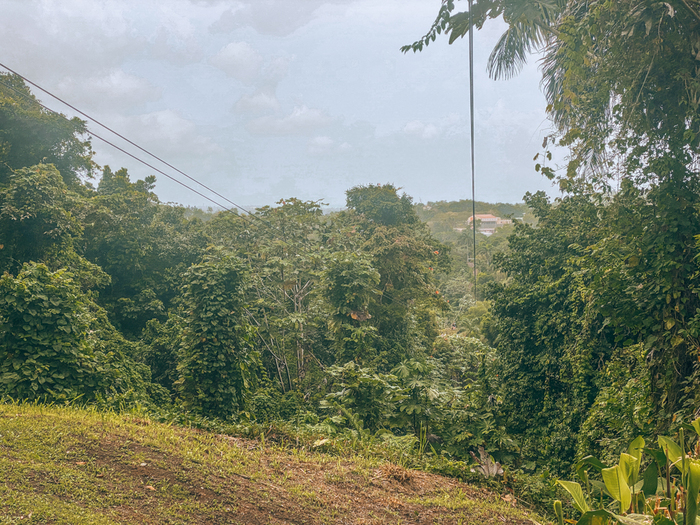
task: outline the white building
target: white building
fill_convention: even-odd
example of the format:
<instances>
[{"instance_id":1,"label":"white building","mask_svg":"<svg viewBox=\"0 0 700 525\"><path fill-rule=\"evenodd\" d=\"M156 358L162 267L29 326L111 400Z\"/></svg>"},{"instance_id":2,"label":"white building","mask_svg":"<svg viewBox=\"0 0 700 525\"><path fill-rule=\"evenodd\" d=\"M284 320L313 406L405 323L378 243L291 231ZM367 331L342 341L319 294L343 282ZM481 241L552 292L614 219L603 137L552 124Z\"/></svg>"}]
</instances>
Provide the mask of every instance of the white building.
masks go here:
<instances>
[{"instance_id":1,"label":"white building","mask_svg":"<svg viewBox=\"0 0 700 525\"><path fill-rule=\"evenodd\" d=\"M477 230L478 232L488 236L493 234L496 230L498 228L505 225L512 224L512 220L508 219L502 219L490 214L476 214L477 226ZM467 226L470 230L472 227L472 217L468 217ZM460 231L464 229L455 228L455 230Z\"/></svg>"}]
</instances>

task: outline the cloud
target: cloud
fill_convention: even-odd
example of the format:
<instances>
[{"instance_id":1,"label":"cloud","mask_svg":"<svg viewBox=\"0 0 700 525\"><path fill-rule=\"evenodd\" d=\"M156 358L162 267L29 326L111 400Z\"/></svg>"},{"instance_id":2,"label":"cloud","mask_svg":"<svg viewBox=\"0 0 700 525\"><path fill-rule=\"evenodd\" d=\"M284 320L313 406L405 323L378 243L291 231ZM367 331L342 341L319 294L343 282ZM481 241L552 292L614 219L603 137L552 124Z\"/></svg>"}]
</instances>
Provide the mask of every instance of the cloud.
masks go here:
<instances>
[{"instance_id":1,"label":"cloud","mask_svg":"<svg viewBox=\"0 0 700 525\"><path fill-rule=\"evenodd\" d=\"M307 147L307 151L310 155L319 156L323 156L340 153L348 151L352 148L350 144L346 142L339 144L328 136L316 136L309 140Z\"/></svg>"},{"instance_id":2,"label":"cloud","mask_svg":"<svg viewBox=\"0 0 700 525\"><path fill-rule=\"evenodd\" d=\"M279 109L280 105L274 92L264 91L259 90L251 95L243 95L235 104L233 109L236 113L243 114L259 114L275 112Z\"/></svg>"},{"instance_id":3,"label":"cloud","mask_svg":"<svg viewBox=\"0 0 700 525\"><path fill-rule=\"evenodd\" d=\"M158 100L162 94L162 89L155 86L143 78L135 76L125 72L121 69L113 68L84 79L80 79L73 77L64 78L57 86L58 93L75 101L80 101L81 106L104 109L108 107L110 111L123 111L144 103Z\"/></svg>"},{"instance_id":4,"label":"cloud","mask_svg":"<svg viewBox=\"0 0 700 525\"><path fill-rule=\"evenodd\" d=\"M294 60L295 57L278 56L273 58L266 64L261 73L261 76L264 81L270 83L276 83L284 79L288 75L290 62Z\"/></svg>"},{"instance_id":5,"label":"cloud","mask_svg":"<svg viewBox=\"0 0 700 525\"><path fill-rule=\"evenodd\" d=\"M220 50L218 54L211 59L210 63L223 71L230 76L237 79L246 84L252 84L260 75L263 59L252 46L246 42L232 42Z\"/></svg>"},{"instance_id":6,"label":"cloud","mask_svg":"<svg viewBox=\"0 0 700 525\"><path fill-rule=\"evenodd\" d=\"M248 122L247 128L252 134L261 135L274 135L278 136L293 135L305 135L314 133L317 130L330 124L334 121L326 112L303 105L294 108L291 114L281 118L270 116L261 117Z\"/></svg>"},{"instance_id":7,"label":"cloud","mask_svg":"<svg viewBox=\"0 0 700 525\"><path fill-rule=\"evenodd\" d=\"M277 112L281 107L276 94L278 83L287 76L289 68L289 64L292 59L288 57L275 57L268 62L260 71L259 77L256 83L258 87L254 93L242 95L234 105L233 110L239 114L257 115L266 114Z\"/></svg>"},{"instance_id":8,"label":"cloud","mask_svg":"<svg viewBox=\"0 0 700 525\"><path fill-rule=\"evenodd\" d=\"M324 0L258 0L254 2L245 4L239 9L232 9L225 11L217 21L210 26L210 33L228 33L243 27L252 27L261 34L276 36L287 36L306 24L313 19L313 13L323 4Z\"/></svg>"},{"instance_id":9,"label":"cloud","mask_svg":"<svg viewBox=\"0 0 700 525\"><path fill-rule=\"evenodd\" d=\"M204 56L204 51L194 35L188 34L179 34L171 28L160 27L148 50L152 58L165 60L175 65L183 65L195 63L201 61Z\"/></svg>"},{"instance_id":10,"label":"cloud","mask_svg":"<svg viewBox=\"0 0 700 525\"><path fill-rule=\"evenodd\" d=\"M440 134L440 131L436 125L430 123L426 124L419 120L414 120L407 123L402 130L404 134L421 138L426 140L434 138Z\"/></svg>"},{"instance_id":11,"label":"cloud","mask_svg":"<svg viewBox=\"0 0 700 525\"><path fill-rule=\"evenodd\" d=\"M3 5L3 15L0 19L0 46L3 50L4 59L28 76L56 82L65 75L82 76L88 71L120 67L127 57L137 57L142 55L148 41L142 35L131 30L125 14L126 6L107 2L89 2L85 1L59 2L27 0L8 6Z\"/></svg>"},{"instance_id":12,"label":"cloud","mask_svg":"<svg viewBox=\"0 0 700 525\"><path fill-rule=\"evenodd\" d=\"M176 111L169 109L128 117L114 118L112 126L130 139L159 156L166 155L177 157L191 156L194 151L198 154L219 153L221 148L210 139L200 135L198 128L192 121L184 118Z\"/></svg>"}]
</instances>

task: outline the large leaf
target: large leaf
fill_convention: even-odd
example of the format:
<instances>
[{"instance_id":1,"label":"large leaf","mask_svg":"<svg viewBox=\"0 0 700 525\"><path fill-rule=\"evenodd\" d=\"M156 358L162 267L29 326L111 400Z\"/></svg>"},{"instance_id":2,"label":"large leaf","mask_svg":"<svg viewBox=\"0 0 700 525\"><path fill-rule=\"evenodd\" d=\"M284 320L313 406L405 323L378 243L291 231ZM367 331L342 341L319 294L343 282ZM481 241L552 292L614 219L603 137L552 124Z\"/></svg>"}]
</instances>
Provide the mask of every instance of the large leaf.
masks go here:
<instances>
[{"instance_id":1,"label":"large leaf","mask_svg":"<svg viewBox=\"0 0 700 525\"><path fill-rule=\"evenodd\" d=\"M621 512L626 512L629 508L631 504L631 492L626 480L626 476L619 464L614 467L602 470L602 474L603 480L608 491L611 496L620 503Z\"/></svg>"},{"instance_id":2,"label":"large leaf","mask_svg":"<svg viewBox=\"0 0 700 525\"><path fill-rule=\"evenodd\" d=\"M625 516L614 515L614 518L620 523L624 525L649 525L653 523L653 517L645 515L637 514L629 514Z\"/></svg>"},{"instance_id":3,"label":"large leaf","mask_svg":"<svg viewBox=\"0 0 700 525\"><path fill-rule=\"evenodd\" d=\"M669 461L673 464L683 473L683 468L681 460L682 454L681 448L674 441L669 438L662 436L658 438L658 442L661 449L665 452L667 457Z\"/></svg>"},{"instance_id":4,"label":"large leaf","mask_svg":"<svg viewBox=\"0 0 700 525\"><path fill-rule=\"evenodd\" d=\"M687 490L687 497L685 519L685 525L696 525L698 510L698 495L700 491L700 463L696 460L686 459L688 470L686 492Z\"/></svg>"},{"instance_id":5,"label":"large leaf","mask_svg":"<svg viewBox=\"0 0 700 525\"><path fill-rule=\"evenodd\" d=\"M624 475L624 479L627 484L631 486L637 482L637 478L639 473L639 460L633 456L625 453L621 453L619 466Z\"/></svg>"},{"instance_id":6,"label":"large leaf","mask_svg":"<svg viewBox=\"0 0 700 525\"><path fill-rule=\"evenodd\" d=\"M577 471L583 467L588 465L592 466L598 470L601 470L608 467L599 460L593 456L590 455L585 457L578 462L575 467Z\"/></svg>"},{"instance_id":7,"label":"large leaf","mask_svg":"<svg viewBox=\"0 0 700 525\"><path fill-rule=\"evenodd\" d=\"M575 525L608 525L611 519L616 519L616 515L611 512L604 509L599 510L586 512L579 520Z\"/></svg>"},{"instance_id":8,"label":"large leaf","mask_svg":"<svg viewBox=\"0 0 700 525\"><path fill-rule=\"evenodd\" d=\"M638 514L631 514L624 516L618 515L605 509L600 509L598 510L586 512L579 520L576 525L608 525L611 523L616 523L624 525L652 525L652 517Z\"/></svg>"},{"instance_id":9,"label":"large leaf","mask_svg":"<svg viewBox=\"0 0 700 525\"><path fill-rule=\"evenodd\" d=\"M660 449L644 448L644 452L652 456L657 463L661 466L665 465L666 461L666 457L664 451Z\"/></svg>"},{"instance_id":10,"label":"large leaf","mask_svg":"<svg viewBox=\"0 0 700 525\"><path fill-rule=\"evenodd\" d=\"M642 453L644 449L645 445L645 440L640 436L631 442L628 448L628 454L636 458L637 462L641 462Z\"/></svg>"},{"instance_id":11,"label":"large leaf","mask_svg":"<svg viewBox=\"0 0 700 525\"><path fill-rule=\"evenodd\" d=\"M589 455L590 456L585 457L578 462L575 467L575 470L580 480L588 485L589 481L587 471L587 467L591 466L595 468L599 471L608 467L599 460L593 456Z\"/></svg>"},{"instance_id":12,"label":"large leaf","mask_svg":"<svg viewBox=\"0 0 700 525\"><path fill-rule=\"evenodd\" d=\"M692 422L692 426L698 435L700 435L700 418L697 418Z\"/></svg>"},{"instance_id":13,"label":"large leaf","mask_svg":"<svg viewBox=\"0 0 700 525\"><path fill-rule=\"evenodd\" d=\"M654 461L649 464L644 473L642 491L646 498L651 497L655 495L658 489L658 464Z\"/></svg>"},{"instance_id":14,"label":"large leaf","mask_svg":"<svg viewBox=\"0 0 700 525\"><path fill-rule=\"evenodd\" d=\"M645 446L645 441L643 437L639 436L632 441L628 447L628 454L640 460Z\"/></svg>"},{"instance_id":15,"label":"large leaf","mask_svg":"<svg viewBox=\"0 0 700 525\"><path fill-rule=\"evenodd\" d=\"M610 496L604 483L600 481L596 480L590 480L590 484L596 497L600 495L601 492L606 495Z\"/></svg>"},{"instance_id":16,"label":"large leaf","mask_svg":"<svg viewBox=\"0 0 700 525\"><path fill-rule=\"evenodd\" d=\"M558 480L557 483L561 485L572 496L574 505L577 510L582 513L589 512L590 508L586 500L580 484L575 482L565 481Z\"/></svg>"}]
</instances>

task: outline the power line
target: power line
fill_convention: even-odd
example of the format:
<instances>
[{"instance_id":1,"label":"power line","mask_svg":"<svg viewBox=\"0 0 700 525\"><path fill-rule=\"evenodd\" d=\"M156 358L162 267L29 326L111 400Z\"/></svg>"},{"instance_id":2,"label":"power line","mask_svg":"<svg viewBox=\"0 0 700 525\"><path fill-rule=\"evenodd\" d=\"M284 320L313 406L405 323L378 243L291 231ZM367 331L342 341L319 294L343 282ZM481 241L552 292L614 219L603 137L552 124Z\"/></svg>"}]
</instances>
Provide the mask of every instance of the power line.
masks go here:
<instances>
[{"instance_id":1,"label":"power line","mask_svg":"<svg viewBox=\"0 0 700 525\"><path fill-rule=\"evenodd\" d=\"M474 114L474 82L473 43L473 34L474 30L473 17L473 0L469 0L469 66L470 88L470 127L471 171L472 197L472 218L473 240L473 262L474 284L474 300L477 301L477 284L476 239L475 197L475 156L474 123L475 119Z\"/></svg>"},{"instance_id":2,"label":"power line","mask_svg":"<svg viewBox=\"0 0 700 525\"><path fill-rule=\"evenodd\" d=\"M90 135L100 140L137 161L141 163L180 185L227 211L233 212L233 210L223 205L166 173L137 157L131 153L118 146L98 135L88 130ZM66 116L49 108L37 100L18 90L0 79L0 84L13 91L31 102L36 104L46 110L66 120L70 120ZM242 215L235 214L251 224L254 223Z\"/></svg>"},{"instance_id":3,"label":"power line","mask_svg":"<svg viewBox=\"0 0 700 525\"><path fill-rule=\"evenodd\" d=\"M194 182L239 209L247 213L250 213L242 207L203 183L190 176L186 173L154 154L129 139L121 134L62 99L0 62L0 66L22 79L29 84L40 90L73 110L84 117L112 133L133 146ZM251 214L252 217L266 223L263 219ZM94 135L101 140L105 140L96 135ZM104 141L111 145L108 141Z\"/></svg>"}]
</instances>

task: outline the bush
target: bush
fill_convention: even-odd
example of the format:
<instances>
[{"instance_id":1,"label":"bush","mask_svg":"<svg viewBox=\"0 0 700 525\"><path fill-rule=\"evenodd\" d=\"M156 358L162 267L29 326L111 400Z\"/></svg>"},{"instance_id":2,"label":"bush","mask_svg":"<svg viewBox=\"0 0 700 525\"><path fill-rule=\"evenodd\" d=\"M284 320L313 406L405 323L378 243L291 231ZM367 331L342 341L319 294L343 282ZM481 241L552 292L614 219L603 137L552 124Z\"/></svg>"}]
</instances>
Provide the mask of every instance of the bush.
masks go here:
<instances>
[{"instance_id":1,"label":"bush","mask_svg":"<svg viewBox=\"0 0 700 525\"><path fill-rule=\"evenodd\" d=\"M179 377L176 384L187 408L202 414L226 419L244 408L251 391L251 382L259 365L257 353L252 350L252 337L255 331L245 316L243 287L245 278L244 265L240 260L219 250L212 250L200 264L194 265L186 272L183 306L186 311L178 369Z\"/></svg>"},{"instance_id":2,"label":"bush","mask_svg":"<svg viewBox=\"0 0 700 525\"><path fill-rule=\"evenodd\" d=\"M64 269L52 273L44 264L26 263L16 278L6 273L0 280L0 393L17 399L70 400L80 396L84 401L114 399L118 395L120 404L144 403L150 401L149 388L157 397L162 397L157 389L150 388L150 370L143 365L138 365L131 359L132 343L127 342L109 323L103 310L82 293L72 274Z\"/></svg>"}]
</instances>

